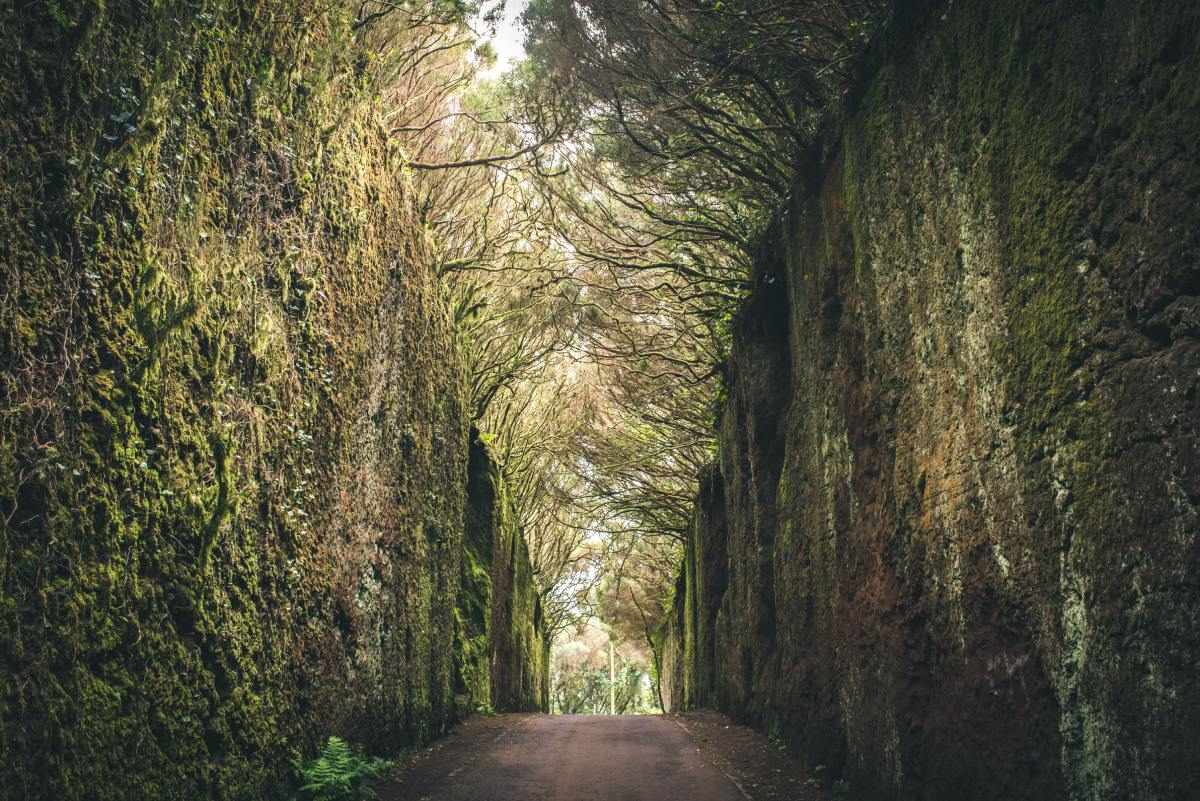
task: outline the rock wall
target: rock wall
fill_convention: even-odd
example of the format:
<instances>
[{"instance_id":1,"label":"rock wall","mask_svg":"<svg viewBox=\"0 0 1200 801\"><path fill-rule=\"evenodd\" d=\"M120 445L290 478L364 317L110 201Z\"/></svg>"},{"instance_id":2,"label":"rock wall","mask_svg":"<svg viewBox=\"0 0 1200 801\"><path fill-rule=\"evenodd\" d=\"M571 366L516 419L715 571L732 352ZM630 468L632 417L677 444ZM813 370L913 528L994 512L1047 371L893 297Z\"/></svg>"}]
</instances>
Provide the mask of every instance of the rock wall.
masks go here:
<instances>
[{"instance_id":1,"label":"rock wall","mask_svg":"<svg viewBox=\"0 0 1200 801\"><path fill-rule=\"evenodd\" d=\"M681 565L674 591L672 607L667 617L652 634L657 653L656 668L658 685L657 690L663 713L676 714L704 704L697 703L688 697L687 686L689 669L694 674L699 662L686 654L690 642L694 643L694 633L687 615L687 597L690 565L686 558Z\"/></svg>"},{"instance_id":2,"label":"rock wall","mask_svg":"<svg viewBox=\"0 0 1200 801\"><path fill-rule=\"evenodd\" d=\"M455 654L449 645L462 570L469 420L451 320L406 192L402 157L382 134L368 60L352 30L356 4L203 0L188 5L60 2L0 9L0 710L0 797L7 799L259 799L289 796L290 762L335 733L383 752L442 733L461 711L455 700ZM524 596L511 613L533 615Z\"/></svg>"},{"instance_id":3,"label":"rock wall","mask_svg":"<svg viewBox=\"0 0 1200 801\"><path fill-rule=\"evenodd\" d=\"M956 2L907 4L876 53L843 119L768 239L756 269L754 293L738 315L721 439L722 493L702 492L697 526L685 568L683 702L715 704L778 733L863 799L1183 799L1200 797L1200 672L1200 212L1200 9L1193 2ZM696 554L723 552L729 585L721 592Z\"/></svg>"},{"instance_id":4,"label":"rock wall","mask_svg":"<svg viewBox=\"0 0 1200 801\"><path fill-rule=\"evenodd\" d=\"M720 685L717 667L716 628L720 606L728 585L727 527L723 477L716 465L705 468L699 478L700 489L676 588L672 613L658 635L662 662L660 673L662 700L667 713L698 707L715 707L719 705L717 693Z\"/></svg>"},{"instance_id":5,"label":"rock wall","mask_svg":"<svg viewBox=\"0 0 1200 801\"><path fill-rule=\"evenodd\" d=\"M457 612L460 668L460 691L466 695L472 708L486 708L498 711L540 711L548 709L549 698L548 671L549 649L544 634L539 594L535 583L527 545L514 514L503 475L487 444L473 431L470 453L463 584Z\"/></svg>"}]
</instances>

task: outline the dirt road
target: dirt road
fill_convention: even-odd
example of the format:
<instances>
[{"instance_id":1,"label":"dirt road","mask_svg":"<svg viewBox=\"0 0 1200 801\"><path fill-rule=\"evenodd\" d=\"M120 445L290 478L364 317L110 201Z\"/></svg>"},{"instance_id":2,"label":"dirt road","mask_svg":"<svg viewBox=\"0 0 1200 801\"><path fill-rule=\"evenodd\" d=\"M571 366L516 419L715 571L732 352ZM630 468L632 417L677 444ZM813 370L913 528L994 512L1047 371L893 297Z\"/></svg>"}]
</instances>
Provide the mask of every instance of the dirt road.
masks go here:
<instances>
[{"instance_id":1,"label":"dirt road","mask_svg":"<svg viewBox=\"0 0 1200 801\"><path fill-rule=\"evenodd\" d=\"M382 801L746 801L740 790L703 756L690 735L677 724L663 717L507 715L465 727L434 751L413 764L396 783L379 789Z\"/></svg>"}]
</instances>

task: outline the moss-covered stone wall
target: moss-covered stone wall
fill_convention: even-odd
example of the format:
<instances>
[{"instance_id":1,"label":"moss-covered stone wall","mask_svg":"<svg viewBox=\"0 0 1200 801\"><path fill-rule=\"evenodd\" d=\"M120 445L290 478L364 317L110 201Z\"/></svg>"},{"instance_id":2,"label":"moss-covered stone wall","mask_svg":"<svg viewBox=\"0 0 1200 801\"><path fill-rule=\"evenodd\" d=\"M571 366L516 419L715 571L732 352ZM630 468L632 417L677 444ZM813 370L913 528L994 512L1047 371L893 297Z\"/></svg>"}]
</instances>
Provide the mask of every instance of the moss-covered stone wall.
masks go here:
<instances>
[{"instance_id":1,"label":"moss-covered stone wall","mask_svg":"<svg viewBox=\"0 0 1200 801\"><path fill-rule=\"evenodd\" d=\"M665 711L672 712L693 708L718 706L718 676L716 654L716 626L720 605L728 585L727 525L723 478L717 465L708 465L699 476L699 492L674 595L672 611L657 635L661 654L660 687Z\"/></svg>"},{"instance_id":2,"label":"moss-covered stone wall","mask_svg":"<svg viewBox=\"0 0 1200 801\"><path fill-rule=\"evenodd\" d=\"M672 607L653 635L658 653L657 675L658 691L664 713L671 714L678 713L702 704L689 703L686 674L689 668L695 670L698 662L685 658L685 649L688 644L688 626L686 620L686 606L687 584L690 568L686 559L681 565L675 588Z\"/></svg>"},{"instance_id":3,"label":"moss-covered stone wall","mask_svg":"<svg viewBox=\"0 0 1200 801\"><path fill-rule=\"evenodd\" d=\"M0 783L4 799L259 799L285 796L292 758L310 755L321 738L336 733L383 752L442 732L456 715L453 652L448 646L461 571L468 421L452 326L406 194L402 154L383 136L371 83L374 63L352 30L355 3L201 1L187 3L75 2L6 4L0 11Z\"/></svg>"},{"instance_id":4,"label":"moss-covered stone wall","mask_svg":"<svg viewBox=\"0 0 1200 801\"><path fill-rule=\"evenodd\" d=\"M463 585L457 611L461 690L475 709L486 708L498 711L545 711L548 707L548 644L545 640L539 595L525 539L515 515L503 473L491 451L477 432L473 432L470 452Z\"/></svg>"},{"instance_id":5,"label":"moss-covered stone wall","mask_svg":"<svg viewBox=\"0 0 1200 801\"><path fill-rule=\"evenodd\" d=\"M701 515L723 522L697 530L689 555L722 541L729 587L705 590L693 555L688 560L684 644L695 663L683 672L715 669L715 696L697 695L777 733L864 799L1182 799L1200 796L1200 769L1193 752L1200 729L1200 338L1200 10L1191 2L989 1L905 3L810 175L796 189L758 261L753 295L737 319L720 455L724 495L701 498ZM695 609L717 603L712 657L702 649Z\"/></svg>"}]
</instances>

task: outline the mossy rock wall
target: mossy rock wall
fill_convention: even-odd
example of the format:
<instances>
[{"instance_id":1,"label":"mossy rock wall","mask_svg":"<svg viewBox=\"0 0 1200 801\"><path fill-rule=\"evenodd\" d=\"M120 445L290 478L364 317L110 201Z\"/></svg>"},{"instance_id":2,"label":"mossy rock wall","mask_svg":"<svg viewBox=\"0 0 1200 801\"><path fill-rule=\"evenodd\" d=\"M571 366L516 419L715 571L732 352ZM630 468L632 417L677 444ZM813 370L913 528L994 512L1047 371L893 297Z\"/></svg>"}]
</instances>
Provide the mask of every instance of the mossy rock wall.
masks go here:
<instances>
[{"instance_id":1,"label":"mossy rock wall","mask_svg":"<svg viewBox=\"0 0 1200 801\"><path fill-rule=\"evenodd\" d=\"M470 453L463 586L458 608L460 690L474 709L489 708L498 711L545 711L548 707L548 650L541 613L540 598L529 556L528 546L515 514L503 473L490 449L477 432L473 432Z\"/></svg>"},{"instance_id":2,"label":"mossy rock wall","mask_svg":"<svg viewBox=\"0 0 1200 801\"><path fill-rule=\"evenodd\" d=\"M709 464L699 475L699 491L674 594L672 611L657 633L661 661L660 676L662 699L667 713L699 707L715 707L719 705L716 642L716 624L721 603L728 585L727 531L723 478L717 465Z\"/></svg>"},{"instance_id":3,"label":"mossy rock wall","mask_svg":"<svg viewBox=\"0 0 1200 801\"><path fill-rule=\"evenodd\" d=\"M263 799L286 795L291 758L311 755L321 738L336 733L383 752L437 735L454 719L453 656L442 635L452 629L461 565L468 422L452 326L405 188L403 157L383 136L371 81L373 59L351 31L355 5L307 2L79 3L60 1L6 5L0 14L0 555L0 794L6 799Z\"/></svg>"},{"instance_id":4,"label":"mossy rock wall","mask_svg":"<svg viewBox=\"0 0 1200 801\"><path fill-rule=\"evenodd\" d=\"M688 642L686 600L690 565L686 557L681 564L674 592L672 608L653 634L658 654L657 676L659 697L665 714L677 714L700 704L689 703L686 672L689 668L695 669L697 661L685 659L685 648Z\"/></svg>"},{"instance_id":5,"label":"mossy rock wall","mask_svg":"<svg viewBox=\"0 0 1200 801\"><path fill-rule=\"evenodd\" d=\"M698 665L714 668L717 704L780 735L864 799L1041 799L1166 801L1200 797L1200 672L1200 179L1200 7L1190 2L969 2L905 4L807 181L800 183L758 261L753 295L738 317L720 454L725 499L701 498L701 513L725 524L698 531L690 551L723 536L729 587L699 604L717 603L713 655L686 643ZM689 559L688 584L703 584Z\"/></svg>"}]
</instances>

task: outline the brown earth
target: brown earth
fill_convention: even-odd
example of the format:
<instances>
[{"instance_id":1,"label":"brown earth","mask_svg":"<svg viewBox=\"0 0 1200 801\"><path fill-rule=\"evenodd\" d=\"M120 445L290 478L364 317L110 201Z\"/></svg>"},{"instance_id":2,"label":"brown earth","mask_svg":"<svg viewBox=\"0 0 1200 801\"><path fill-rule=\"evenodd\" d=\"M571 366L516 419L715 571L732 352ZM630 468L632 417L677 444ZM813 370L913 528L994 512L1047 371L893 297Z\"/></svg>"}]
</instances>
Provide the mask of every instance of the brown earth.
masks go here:
<instances>
[{"instance_id":1,"label":"brown earth","mask_svg":"<svg viewBox=\"0 0 1200 801\"><path fill-rule=\"evenodd\" d=\"M448 737L412 758L387 785L378 788L381 801L703 801L808 801L822 798L815 780L808 780L799 764L755 732L720 715L706 712L675 717L643 716L559 716L512 714L469 720Z\"/></svg>"}]
</instances>

